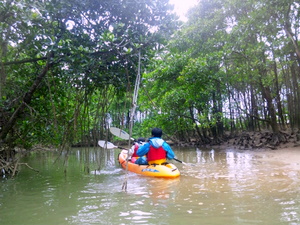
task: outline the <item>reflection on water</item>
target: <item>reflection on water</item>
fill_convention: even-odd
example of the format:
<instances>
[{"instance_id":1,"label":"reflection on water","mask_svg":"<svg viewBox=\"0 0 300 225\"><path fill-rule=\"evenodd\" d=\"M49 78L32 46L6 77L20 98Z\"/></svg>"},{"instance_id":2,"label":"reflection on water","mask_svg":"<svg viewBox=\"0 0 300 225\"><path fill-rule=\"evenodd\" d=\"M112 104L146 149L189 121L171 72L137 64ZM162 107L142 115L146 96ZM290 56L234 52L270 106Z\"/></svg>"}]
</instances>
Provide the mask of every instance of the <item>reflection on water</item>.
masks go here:
<instances>
[{"instance_id":1,"label":"reflection on water","mask_svg":"<svg viewBox=\"0 0 300 225\"><path fill-rule=\"evenodd\" d=\"M300 167L298 163L289 164L289 160L273 157L279 155L279 151L242 151L232 150L222 151L215 149L204 150L200 149L174 149L177 157L188 165L175 162L181 172L181 177L174 179L151 178L124 171L120 168L116 160L119 150L106 151L97 149L73 149L66 158L61 158L56 162L58 153L35 153L27 157L25 161L42 172L36 173L26 168L22 168L21 174L13 180L2 180L0 188L0 224L10 225L27 224L108 224L273 224L300 224ZM122 191L122 185L126 180L128 184L127 192ZM300 157L300 151L287 156L292 158Z\"/></svg>"}]
</instances>

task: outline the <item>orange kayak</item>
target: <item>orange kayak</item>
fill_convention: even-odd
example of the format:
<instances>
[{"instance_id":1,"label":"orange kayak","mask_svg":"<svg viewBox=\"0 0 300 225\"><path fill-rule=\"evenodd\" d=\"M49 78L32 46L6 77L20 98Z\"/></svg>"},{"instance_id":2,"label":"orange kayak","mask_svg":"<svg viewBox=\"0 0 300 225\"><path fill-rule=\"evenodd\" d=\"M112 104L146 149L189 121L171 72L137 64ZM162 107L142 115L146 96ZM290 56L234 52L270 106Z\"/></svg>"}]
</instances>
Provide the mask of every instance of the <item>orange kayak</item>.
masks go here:
<instances>
[{"instance_id":1,"label":"orange kayak","mask_svg":"<svg viewBox=\"0 0 300 225\"><path fill-rule=\"evenodd\" d=\"M127 166L127 170L132 172L146 176L156 177L171 178L175 178L180 176L180 172L177 167L173 164L169 163L162 165L140 165L133 163L130 161L126 162L127 154L127 150L122 150L118 157L119 162L122 167L122 168L126 169Z\"/></svg>"}]
</instances>

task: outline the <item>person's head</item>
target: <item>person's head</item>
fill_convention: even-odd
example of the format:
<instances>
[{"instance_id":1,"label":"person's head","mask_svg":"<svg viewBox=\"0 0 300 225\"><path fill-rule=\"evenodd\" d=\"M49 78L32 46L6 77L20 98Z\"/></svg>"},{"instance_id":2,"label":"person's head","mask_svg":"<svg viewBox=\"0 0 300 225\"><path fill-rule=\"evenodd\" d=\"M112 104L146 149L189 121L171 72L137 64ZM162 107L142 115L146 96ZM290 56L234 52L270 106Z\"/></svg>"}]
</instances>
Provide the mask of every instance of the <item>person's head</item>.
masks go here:
<instances>
[{"instance_id":1,"label":"person's head","mask_svg":"<svg viewBox=\"0 0 300 225\"><path fill-rule=\"evenodd\" d=\"M137 142L141 143L139 142L145 142L147 140L145 138L141 137L137 139Z\"/></svg>"},{"instance_id":2,"label":"person's head","mask_svg":"<svg viewBox=\"0 0 300 225\"><path fill-rule=\"evenodd\" d=\"M157 137L161 138L162 134L162 129L158 128L153 128L152 131L152 135L153 137Z\"/></svg>"}]
</instances>

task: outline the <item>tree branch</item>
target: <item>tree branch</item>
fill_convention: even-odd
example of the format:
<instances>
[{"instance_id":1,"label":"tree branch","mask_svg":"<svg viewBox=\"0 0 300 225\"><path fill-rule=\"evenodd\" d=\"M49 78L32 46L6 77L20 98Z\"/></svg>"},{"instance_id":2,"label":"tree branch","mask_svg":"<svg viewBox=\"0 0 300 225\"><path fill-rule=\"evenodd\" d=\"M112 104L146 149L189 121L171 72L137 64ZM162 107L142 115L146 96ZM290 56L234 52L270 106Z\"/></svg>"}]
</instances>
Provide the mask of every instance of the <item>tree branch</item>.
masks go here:
<instances>
[{"instance_id":1,"label":"tree branch","mask_svg":"<svg viewBox=\"0 0 300 225\"><path fill-rule=\"evenodd\" d=\"M18 61L6 62L2 62L3 67L4 66L13 65L28 63L30 63L35 62L43 60L47 60L47 57L40 57L42 58L27 59L22 60Z\"/></svg>"}]
</instances>

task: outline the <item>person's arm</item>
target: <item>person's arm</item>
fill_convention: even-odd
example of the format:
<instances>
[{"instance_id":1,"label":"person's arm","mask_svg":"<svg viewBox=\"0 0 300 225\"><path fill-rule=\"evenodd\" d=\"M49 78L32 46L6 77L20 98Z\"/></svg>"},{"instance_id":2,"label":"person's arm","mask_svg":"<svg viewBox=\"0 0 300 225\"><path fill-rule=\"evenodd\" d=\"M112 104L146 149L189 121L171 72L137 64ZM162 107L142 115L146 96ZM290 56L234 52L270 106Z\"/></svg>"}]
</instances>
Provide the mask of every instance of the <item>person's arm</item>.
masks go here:
<instances>
[{"instance_id":1,"label":"person's arm","mask_svg":"<svg viewBox=\"0 0 300 225\"><path fill-rule=\"evenodd\" d=\"M132 156L134 152L135 146L134 144L129 150L128 152L130 157L131 156Z\"/></svg>"},{"instance_id":2,"label":"person's arm","mask_svg":"<svg viewBox=\"0 0 300 225\"><path fill-rule=\"evenodd\" d=\"M164 142L162 146L167 153L167 159L173 159L175 156L175 154L171 148L170 145L165 142Z\"/></svg>"},{"instance_id":3,"label":"person's arm","mask_svg":"<svg viewBox=\"0 0 300 225\"><path fill-rule=\"evenodd\" d=\"M138 150L137 151L137 155L141 157L142 156L143 156L148 153L148 152L150 148L150 144L148 142L144 144L145 145L140 146Z\"/></svg>"}]
</instances>

